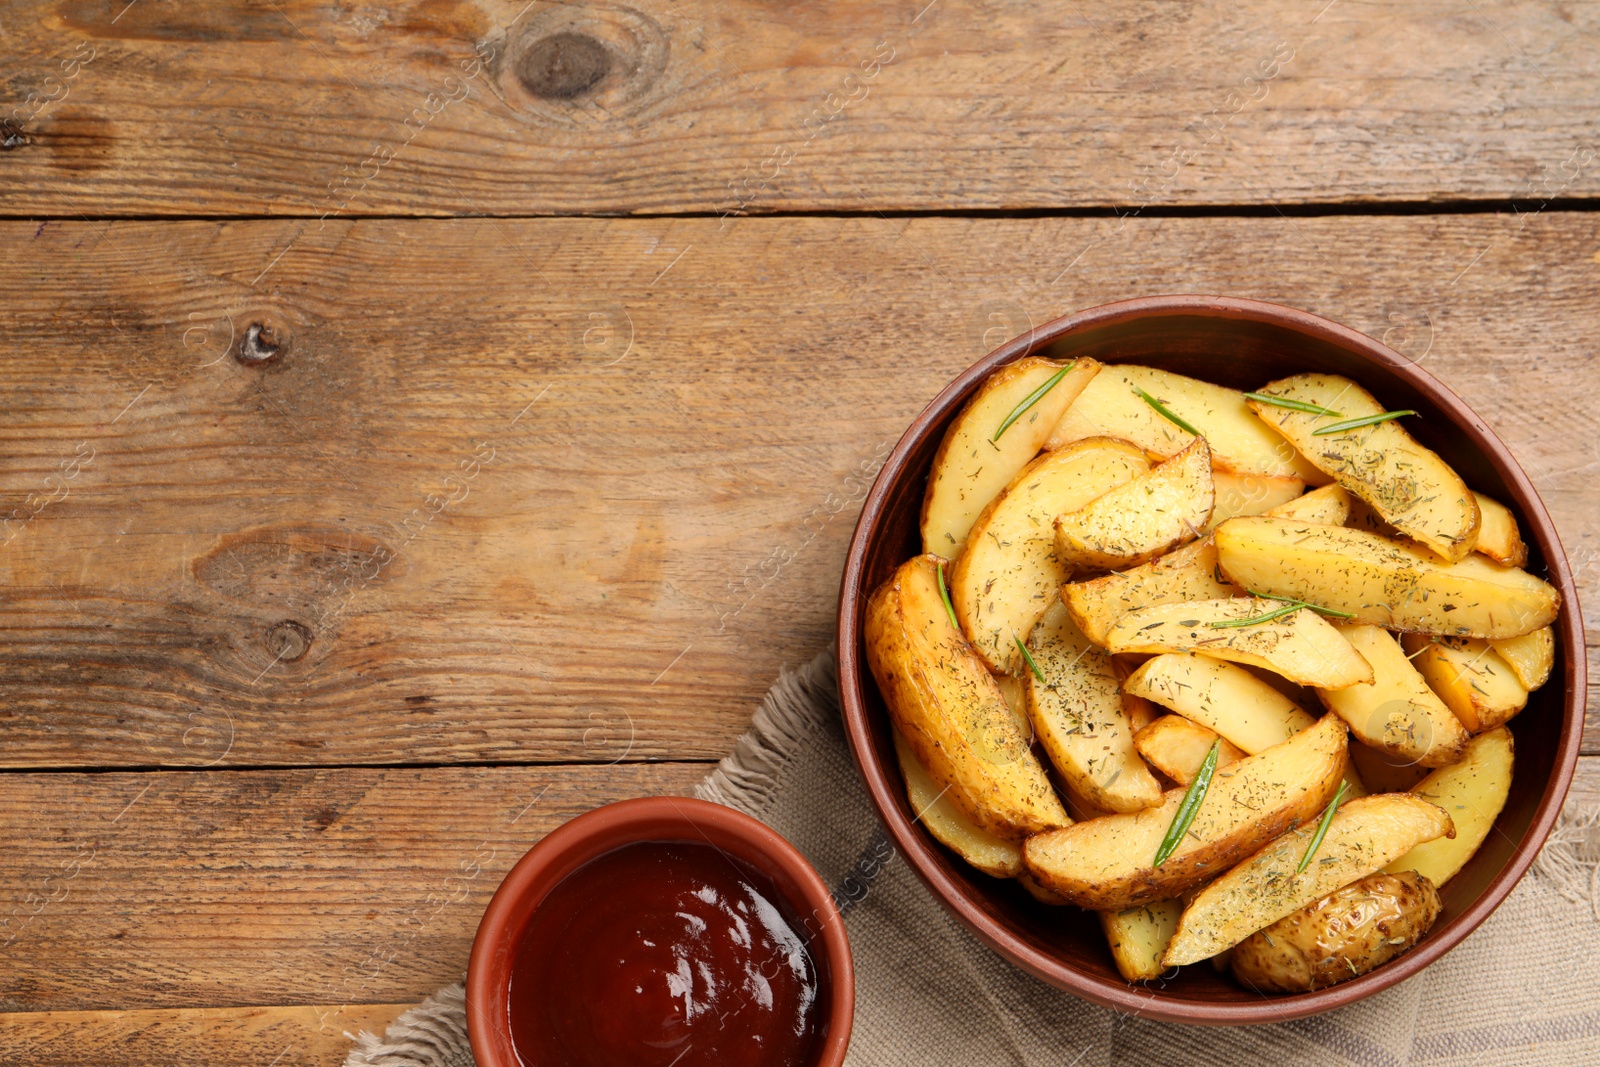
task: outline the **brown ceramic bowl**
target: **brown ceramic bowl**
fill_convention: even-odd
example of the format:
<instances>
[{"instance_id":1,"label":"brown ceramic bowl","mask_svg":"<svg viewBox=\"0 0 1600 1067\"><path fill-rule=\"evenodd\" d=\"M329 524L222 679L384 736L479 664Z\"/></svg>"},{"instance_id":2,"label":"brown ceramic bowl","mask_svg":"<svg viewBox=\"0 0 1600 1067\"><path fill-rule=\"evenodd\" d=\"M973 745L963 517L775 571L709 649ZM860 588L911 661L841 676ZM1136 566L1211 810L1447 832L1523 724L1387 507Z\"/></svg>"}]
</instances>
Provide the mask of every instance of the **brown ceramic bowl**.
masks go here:
<instances>
[{"instance_id":1,"label":"brown ceramic bowl","mask_svg":"<svg viewBox=\"0 0 1600 1067\"><path fill-rule=\"evenodd\" d=\"M714 845L767 875L785 899L790 916L805 932L818 971L824 1028L817 1055L806 1067L840 1067L850 1038L854 1004L854 979L851 953L843 922L821 877L794 846L760 821L723 805L689 798L665 796L624 801L600 807L570 820L540 841L508 872L481 919L470 958L466 992L469 1039L478 1067L522 1067L509 1033L508 996L512 964L529 919L551 890L579 867L617 848L636 843L679 841Z\"/></svg>"},{"instance_id":2,"label":"brown ceramic bowl","mask_svg":"<svg viewBox=\"0 0 1600 1067\"><path fill-rule=\"evenodd\" d=\"M1578 758L1585 694L1584 642L1574 583L1553 525L1532 485L1502 442L1457 396L1397 352L1362 334L1302 311L1257 301L1205 296L1170 296L1123 301L1064 317L996 349L950 383L913 422L888 459L867 498L849 549L839 608L839 685L849 741L872 801L902 854L941 903L1000 954L1058 988L1109 1007L1156 1019L1197 1024L1254 1024L1295 1019L1352 1003L1417 973L1465 938L1505 898L1530 866L1558 815ZM1245 390L1297 372L1332 372L1355 378L1391 409L1415 408L1422 417L1406 421L1410 431L1454 466L1470 485L1510 506L1530 547L1529 569L1556 585L1563 599L1553 676L1512 723L1517 756L1510 795L1491 835L1470 862L1441 890L1445 910L1427 938L1411 951L1366 975L1315 993L1268 997L1243 989L1209 967L1189 966L1168 980L1131 986L1117 974L1098 923L1088 911L1039 905L1016 884L982 875L936 843L914 820L895 758L886 710L865 661L862 625L867 597L899 564L919 552L919 512L933 455L956 412L995 368L1030 354L1142 363Z\"/></svg>"}]
</instances>

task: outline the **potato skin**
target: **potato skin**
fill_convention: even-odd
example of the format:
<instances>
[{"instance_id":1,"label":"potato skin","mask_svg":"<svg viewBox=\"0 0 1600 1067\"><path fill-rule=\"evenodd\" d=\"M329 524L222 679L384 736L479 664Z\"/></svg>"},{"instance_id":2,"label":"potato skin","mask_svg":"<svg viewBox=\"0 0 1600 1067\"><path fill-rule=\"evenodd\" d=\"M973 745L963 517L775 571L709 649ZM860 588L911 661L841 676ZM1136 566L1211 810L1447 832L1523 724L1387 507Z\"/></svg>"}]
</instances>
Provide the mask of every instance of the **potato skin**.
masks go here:
<instances>
[{"instance_id":1,"label":"potato skin","mask_svg":"<svg viewBox=\"0 0 1600 1067\"><path fill-rule=\"evenodd\" d=\"M1241 984L1265 992L1305 992L1328 987L1365 973L1411 949L1428 931L1442 909L1435 884L1413 870L1399 874L1375 873L1343 887L1243 940L1234 948L1231 960L1232 974Z\"/></svg>"}]
</instances>

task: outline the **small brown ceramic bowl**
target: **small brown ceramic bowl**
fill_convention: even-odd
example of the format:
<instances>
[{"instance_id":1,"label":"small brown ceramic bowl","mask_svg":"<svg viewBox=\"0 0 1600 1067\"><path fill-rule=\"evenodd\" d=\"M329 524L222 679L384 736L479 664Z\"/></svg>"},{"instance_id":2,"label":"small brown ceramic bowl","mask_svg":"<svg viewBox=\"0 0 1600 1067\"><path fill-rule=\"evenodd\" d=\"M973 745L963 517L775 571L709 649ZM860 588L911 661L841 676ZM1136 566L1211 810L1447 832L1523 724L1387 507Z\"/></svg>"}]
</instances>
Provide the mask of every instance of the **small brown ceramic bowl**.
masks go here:
<instances>
[{"instance_id":1,"label":"small brown ceramic bowl","mask_svg":"<svg viewBox=\"0 0 1600 1067\"><path fill-rule=\"evenodd\" d=\"M506 875L480 922L469 961L466 998L469 1038L478 1067L523 1067L510 1039L508 997L512 966L526 926L539 905L560 882L588 862L623 846L646 842L706 843L739 859L771 879L810 948L819 977L822 1030L816 1056L806 1067L840 1067L849 1043L854 1004L853 961L844 925L825 883L797 848L764 824L727 806L689 798L665 796L624 801L600 807L570 820L537 843Z\"/></svg>"},{"instance_id":2,"label":"small brown ceramic bowl","mask_svg":"<svg viewBox=\"0 0 1600 1067\"><path fill-rule=\"evenodd\" d=\"M1460 399L1405 357L1371 338L1312 314L1264 302L1207 296L1167 296L1122 301L1065 317L1001 346L955 379L926 408L900 439L867 497L847 556L839 610L839 685L849 741L872 801L902 854L938 899L997 952L1049 983L1099 1004L1150 1018L1196 1024L1254 1024L1295 1019L1351 1003L1416 974L1458 944L1498 906L1525 873L1557 818L1577 761L1586 693L1583 633L1574 582L1553 525L1531 483L1502 442ZM1390 408L1418 410L1406 428L1458 470L1468 484L1510 506L1530 547L1529 569L1554 584L1563 598L1553 676L1511 724L1517 746L1513 785L1491 835L1470 862L1441 890L1445 910L1420 945L1373 972L1318 992L1270 997L1247 991L1205 966L1189 966L1170 979L1131 986L1117 974L1096 918L1085 910L1041 906L1015 884L978 873L934 841L915 821L897 765L886 710L865 661L862 627L867 597L899 564L919 552L919 510L933 456L954 415L994 369L1029 354L1147 364L1248 391L1295 372L1329 372L1350 376Z\"/></svg>"}]
</instances>

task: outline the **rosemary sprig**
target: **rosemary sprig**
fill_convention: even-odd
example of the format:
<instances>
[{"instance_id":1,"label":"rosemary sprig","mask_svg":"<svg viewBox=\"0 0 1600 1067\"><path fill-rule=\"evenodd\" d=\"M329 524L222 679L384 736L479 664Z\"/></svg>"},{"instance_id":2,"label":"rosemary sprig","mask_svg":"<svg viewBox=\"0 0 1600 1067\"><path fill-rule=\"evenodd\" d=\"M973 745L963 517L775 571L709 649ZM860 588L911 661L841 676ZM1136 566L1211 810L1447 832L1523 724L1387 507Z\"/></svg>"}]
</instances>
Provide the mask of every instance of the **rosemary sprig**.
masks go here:
<instances>
[{"instance_id":1,"label":"rosemary sprig","mask_svg":"<svg viewBox=\"0 0 1600 1067\"><path fill-rule=\"evenodd\" d=\"M1315 853L1325 838L1336 810L1348 787L1348 782L1342 781L1334 797L1325 810L1315 833L1296 871L1297 875L1305 871Z\"/></svg>"},{"instance_id":2,"label":"rosemary sprig","mask_svg":"<svg viewBox=\"0 0 1600 1067\"><path fill-rule=\"evenodd\" d=\"M1349 619L1355 617L1353 613L1344 612L1296 599L1279 595L1248 590L1252 597L1283 601L1285 606L1259 615L1241 619L1214 621L1207 624L1212 628L1235 628L1265 623L1293 613L1302 609L1309 609L1319 614L1342 619Z\"/></svg>"},{"instance_id":3,"label":"rosemary sprig","mask_svg":"<svg viewBox=\"0 0 1600 1067\"><path fill-rule=\"evenodd\" d=\"M1046 679L1020 636L1014 633L1014 641L1026 664L1040 684L1046 683Z\"/></svg>"},{"instance_id":4,"label":"rosemary sprig","mask_svg":"<svg viewBox=\"0 0 1600 1067\"><path fill-rule=\"evenodd\" d=\"M1266 623L1299 611L1305 606L1297 602L1291 602L1280 608L1259 615L1238 619L1212 621L1207 624L1211 628L1237 628Z\"/></svg>"},{"instance_id":5,"label":"rosemary sprig","mask_svg":"<svg viewBox=\"0 0 1600 1067\"><path fill-rule=\"evenodd\" d=\"M1397 411L1386 412L1364 417L1351 419L1321 427L1312 431L1312 435L1325 435L1378 424L1407 416L1412 416L1417 414L1416 410L1406 409Z\"/></svg>"},{"instance_id":6,"label":"rosemary sprig","mask_svg":"<svg viewBox=\"0 0 1600 1067\"><path fill-rule=\"evenodd\" d=\"M1064 366L1018 404L1003 421L991 439L992 442L997 442L1003 433L1029 409L1053 388L1074 367L1075 361L1071 361Z\"/></svg>"},{"instance_id":7,"label":"rosemary sprig","mask_svg":"<svg viewBox=\"0 0 1600 1067\"><path fill-rule=\"evenodd\" d=\"M1170 422L1194 436L1198 437L1203 436L1200 431L1172 411L1161 401L1157 399L1141 388L1134 386L1134 392L1160 415Z\"/></svg>"},{"instance_id":8,"label":"rosemary sprig","mask_svg":"<svg viewBox=\"0 0 1600 1067\"><path fill-rule=\"evenodd\" d=\"M1243 394L1246 399L1299 412L1322 416L1340 417L1341 413L1327 408L1292 399L1254 392L1247 392Z\"/></svg>"},{"instance_id":9,"label":"rosemary sprig","mask_svg":"<svg viewBox=\"0 0 1600 1067\"><path fill-rule=\"evenodd\" d=\"M1182 799L1176 815L1155 856L1153 867L1159 867L1175 851L1192 824L1207 792L1218 762L1220 751L1220 737L1214 742Z\"/></svg>"},{"instance_id":10,"label":"rosemary sprig","mask_svg":"<svg viewBox=\"0 0 1600 1067\"><path fill-rule=\"evenodd\" d=\"M946 583L944 571L945 563L941 560L937 566L938 588L951 625L960 636L962 631L956 617Z\"/></svg>"}]
</instances>

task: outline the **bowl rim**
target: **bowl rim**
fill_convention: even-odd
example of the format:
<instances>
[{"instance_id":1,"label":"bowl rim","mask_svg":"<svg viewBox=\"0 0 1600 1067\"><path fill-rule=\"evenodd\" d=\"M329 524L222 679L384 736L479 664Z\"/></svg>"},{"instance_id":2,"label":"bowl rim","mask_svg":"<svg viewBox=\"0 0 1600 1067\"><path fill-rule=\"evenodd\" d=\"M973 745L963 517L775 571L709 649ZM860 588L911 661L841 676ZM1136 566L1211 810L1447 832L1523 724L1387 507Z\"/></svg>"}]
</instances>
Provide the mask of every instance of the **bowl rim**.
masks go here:
<instances>
[{"instance_id":1,"label":"bowl rim","mask_svg":"<svg viewBox=\"0 0 1600 1067\"><path fill-rule=\"evenodd\" d=\"M480 920L471 951L465 987L468 1036L476 1062L483 1067L522 1067L504 1028L495 1024L505 1016L510 960L521 929L512 934L511 928L527 920L518 914L541 880L550 879L532 909L561 881L582 865L614 849L637 843L702 839L719 849L730 841L738 842L740 858L763 872L787 878L798 891L799 899L785 899L790 908L819 918L817 930L808 930L808 943L827 961L829 998L828 1028L809 1067L841 1067L848 1047L853 1019L855 991L853 959L843 920L828 888L818 872L791 842L761 821L726 805L684 796L653 796L608 803L572 818L535 843L506 874ZM707 836L707 831L721 839L720 844Z\"/></svg>"},{"instance_id":2,"label":"bowl rim","mask_svg":"<svg viewBox=\"0 0 1600 1067\"><path fill-rule=\"evenodd\" d=\"M959 374L914 418L889 455L865 499L849 545L840 590L837 636L840 705L852 756L878 816L915 873L952 915L1002 956L1051 985L1108 1008L1156 1020L1201 1025L1244 1025L1291 1021L1353 1003L1415 975L1459 944L1497 908L1529 869L1558 818L1576 766L1582 739L1586 690L1586 664L1581 612L1571 571L1557 531L1536 490L1509 449L1470 407L1429 373L1379 341L1318 315L1280 304L1236 297L1184 294L1126 299L1065 315L1006 342ZM1077 332L1136 319L1199 315L1281 326L1358 353L1391 370L1434 404L1482 453L1503 478L1544 558L1549 580L1562 595L1563 611L1555 626L1565 656L1563 713L1554 766L1529 827L1507 864L1464 911L1409 952L1358 978L1318 991L1237 1004L1203 1001L1087 973L1020 939L978 907L936 859L937 845L901 813L893 798L898 787L887 768L873 759L872 732L862 687L873 684L862 660L858 605L869 592L862 584L867 548L883 518L889 493L904 475L909 453L996 368Z\"/></svg>"}]
</instances>

